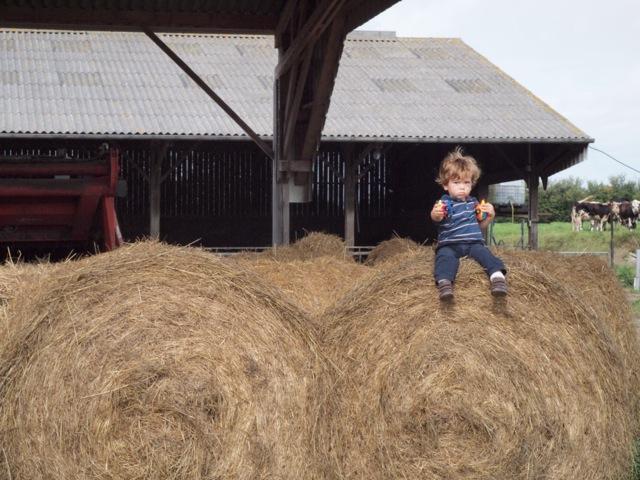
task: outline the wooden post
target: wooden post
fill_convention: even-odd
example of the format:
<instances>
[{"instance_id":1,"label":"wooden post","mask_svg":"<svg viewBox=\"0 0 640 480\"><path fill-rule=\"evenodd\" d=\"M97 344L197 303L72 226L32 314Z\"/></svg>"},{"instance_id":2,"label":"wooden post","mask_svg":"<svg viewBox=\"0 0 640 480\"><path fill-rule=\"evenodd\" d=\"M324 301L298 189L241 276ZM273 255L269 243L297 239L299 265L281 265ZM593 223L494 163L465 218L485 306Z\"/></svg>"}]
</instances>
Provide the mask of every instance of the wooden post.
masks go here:
<instances>
[{"instance_id":1,"label":"wooden post","mask_svg":"<svg viewBox=\"0 0 640 480\"><path fill-rule=\"evenodd\" d=\"M345 234L345 243L347 247L351 247L355 246L355 224L356 202L357 171L358 165L353 154L353 149L351 145L347 144L343 149L343 153L345 160L344 195L344 210L345 224L344 228Z\"/></svg>"},{"instance_id":2,"label":"wooden post","mask_svg":"<svg viewBox=\"0 0 640 480\"><path fill-rule=\"evenodd\" d=\"M534 250L538 250L538 227L539 217L538 206L539 181L537 167L532 156L532 149L531 144L528 144L528 161L527 165L529 196L528 194L529 206L529 211L528 215L529 225L529 249Z\"/></svg>"},{"instance_id":3,"label":"wooden post","mask_svg":"<svg viewBox=\"0 0 640 480\"><path fill-rule=\"evenodd\" d=\"M152 161L150 166L149 189L150 222L149 233L150 238L155 239L160 239L160 233L161 195L162 171L163 149L156 151L155 157Z\"/></svg>"},{"instance_id":4,"label":"wooden post","mask_svg":"<svg viewBox=\"0 0 640 480\"><path fill-rule=\"evenodd\" d=\"M609 221L610 225L610 267L613 268L614 266L614 223L613 218L610 213Z\"/></svg>"},{"instance_id":5,"label":"wooden post","mask_svg":"<svg viewBox=\"0 0 640 480\"><path fill-rule=\"evenodd\" d=\"M281 171L281 163L283 159L283 148L285 103L282 93L282 85L283 79L276 77L274 83L273 147L272 176L272 246L289 244L290 233L289 196L289 179L286 172ZM279 58L281 58L283 50L281 46L278 50Z\"/></svg>"}]
</instances>

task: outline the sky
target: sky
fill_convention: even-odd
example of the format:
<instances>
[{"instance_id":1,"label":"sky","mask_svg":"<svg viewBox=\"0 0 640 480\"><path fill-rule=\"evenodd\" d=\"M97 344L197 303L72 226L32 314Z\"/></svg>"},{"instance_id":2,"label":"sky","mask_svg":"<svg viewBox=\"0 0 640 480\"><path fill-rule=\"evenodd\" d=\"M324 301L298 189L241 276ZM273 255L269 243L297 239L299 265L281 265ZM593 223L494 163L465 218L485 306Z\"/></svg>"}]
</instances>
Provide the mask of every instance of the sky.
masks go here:
<instances>
[{"instance_id":1,"label":"sky","mask_svg":"<svg viewBox=\"0 0 640 480\"><path fill-rule=\"evenodd\" d=\"M400 37L458 37L488 59L595 140L591 145L640 172L640 119L640 0L540 0L534 1L492 0L402 0L362 26L363 30L392 30ZM585 161L551 177L551 181L569 177L605 182L613 175L623 175L630 180L640 180L640 174L616 162L600 152L590 149Z\"/></svg>"}]
</instances>

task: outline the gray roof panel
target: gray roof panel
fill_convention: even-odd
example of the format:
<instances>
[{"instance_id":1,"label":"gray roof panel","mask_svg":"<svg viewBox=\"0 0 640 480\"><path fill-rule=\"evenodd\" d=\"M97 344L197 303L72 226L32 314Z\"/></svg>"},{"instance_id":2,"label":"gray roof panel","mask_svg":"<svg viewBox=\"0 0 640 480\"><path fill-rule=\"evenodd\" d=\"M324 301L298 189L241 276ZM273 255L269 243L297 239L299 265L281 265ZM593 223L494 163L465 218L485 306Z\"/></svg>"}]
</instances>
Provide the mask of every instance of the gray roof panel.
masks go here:
<instances>
[{"instance_id":1,"label":"gray roof panel","mask_svg":"<svg viewBox=\"0 0 640 480\"><path fill-rule=\"evenodd\" d=\"M209 135L217 137L244 137L243 131L143 34L136 33L0 30L0 133L5 134L171 135ZM433 141L592 141L587 135L459 39L399 38L359 33L346 42L322 139L357 139ZM277 57L271 36L165 34L163 38L260 136L272 136L272 93L273 73Z\"/></svg>"}]
</instances>

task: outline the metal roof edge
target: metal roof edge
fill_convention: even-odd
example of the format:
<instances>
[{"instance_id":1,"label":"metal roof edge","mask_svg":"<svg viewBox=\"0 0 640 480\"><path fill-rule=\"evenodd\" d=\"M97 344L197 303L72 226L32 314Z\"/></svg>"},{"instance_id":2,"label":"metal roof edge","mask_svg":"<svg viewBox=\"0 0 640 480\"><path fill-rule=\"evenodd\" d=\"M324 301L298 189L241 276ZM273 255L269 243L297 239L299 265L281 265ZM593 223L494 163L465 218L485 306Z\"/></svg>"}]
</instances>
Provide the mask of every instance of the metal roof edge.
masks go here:
<instances>
[{"instance_id":1,"label":"metal roof edge","mask_svg":"<svg viewBox=\"0 0 640 480\"><path fill-rule=\"evenodd\" d=\"M378 142L382 141L394 143L449 143L453 142L460 143L564 143L587 144L595 142L594 138L589 137L583 138L521 138L481 137L411 137L367 136L347 136L323 135L321 141L344 142ZM0 132L0 139L14 138L21 139L37 138L42 139L83 139L87 140L112 139L122 139L130 140L134 139L155 140L183 140L190 139L220 141L251 141L247 135L213 135L191 134L146 134L106 133L102 134L92 133L20 133ZM272 136L259 136L263 141L273 141Z\"/></svg>"},{"instance_id":2,"label":"metal roof edge","mask_svg":"<svg viewBox=\"0 0 640 480\"><path fill-rule=\"evenodd\" d=\"M187 140L191 139L201 141L205 140L218 141L252 141L247 135L208 135L186 134L170 134L166 135L158 134L131 134L119 133L117 134L109 133L100 134L92 133L14 133L0 132L0 139L5 139L9 138L16 139L61 139L84 140L107 140L111 139L122 140ZM261 140L272 141L272 137L260 136Z\"/></svg>"}]
</instances>

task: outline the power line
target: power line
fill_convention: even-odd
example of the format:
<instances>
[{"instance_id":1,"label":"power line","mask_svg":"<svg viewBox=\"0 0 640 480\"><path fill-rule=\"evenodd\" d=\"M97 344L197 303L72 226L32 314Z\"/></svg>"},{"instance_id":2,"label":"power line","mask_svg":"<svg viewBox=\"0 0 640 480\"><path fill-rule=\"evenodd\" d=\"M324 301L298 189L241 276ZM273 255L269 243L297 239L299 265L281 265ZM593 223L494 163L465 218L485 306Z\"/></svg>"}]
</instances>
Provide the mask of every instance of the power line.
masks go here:
<instances>
[{"instance_id":1,"label":"power line","mask_svg":"<svg viewBox=\"0 0 640 480\"><path fill-rule=\"evenodd\" d=\"M611 159L624 166L638 173L640 173L640 171L635 168L628 165L623 162L618 160L606 152L592 146L589 146L590 149L597 151L605 155Z\"/></svg>"}]
</instances>

